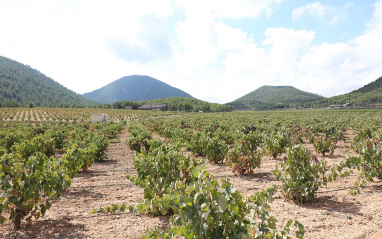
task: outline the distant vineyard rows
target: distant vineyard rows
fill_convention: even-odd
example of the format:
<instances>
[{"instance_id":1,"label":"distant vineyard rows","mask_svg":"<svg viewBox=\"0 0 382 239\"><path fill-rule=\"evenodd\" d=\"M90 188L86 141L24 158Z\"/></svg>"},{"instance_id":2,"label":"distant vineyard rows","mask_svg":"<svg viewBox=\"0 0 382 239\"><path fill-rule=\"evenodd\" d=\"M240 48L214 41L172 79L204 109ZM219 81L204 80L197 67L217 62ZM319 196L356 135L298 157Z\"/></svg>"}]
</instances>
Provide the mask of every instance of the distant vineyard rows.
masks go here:
<instances>
[{"instance_id":1,"label":"distant vineyard rows","mask_svg":"<svg viewBox=\"0 0 382 239\"><path fill-rule=\"evenodd\" d=\"M79 109L43 108L0 108L0 121L19 121L19 122L23 121L36 123L51 122L86 122L90 121L90 115L93 113L99 113L108 114L108 119L112 121L128 121L134 119L149 117L156 117L160 116L173 115L177 114L176 112L148 111L116 110L118 109Z\"/></svg>"}]
</instances>

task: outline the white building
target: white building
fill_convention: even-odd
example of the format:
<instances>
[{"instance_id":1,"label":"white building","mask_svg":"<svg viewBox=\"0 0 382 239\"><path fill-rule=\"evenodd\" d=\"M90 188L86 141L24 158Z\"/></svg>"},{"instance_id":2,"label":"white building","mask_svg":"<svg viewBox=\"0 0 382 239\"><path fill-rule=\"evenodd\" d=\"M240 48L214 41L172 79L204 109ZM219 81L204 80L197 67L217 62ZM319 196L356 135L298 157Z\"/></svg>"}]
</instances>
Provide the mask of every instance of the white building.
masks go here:
<instances>
[{"instance_id":1,"label":"white building","mask_svg":"<svg viewBox=\"0 0 382 239\"><path fill-rule=\"evenodd\" d=\"M107 122L107 116L108 116L107 114L95 113L96 114L91 114L91 122Z\"/></svg>"}]
</instances>

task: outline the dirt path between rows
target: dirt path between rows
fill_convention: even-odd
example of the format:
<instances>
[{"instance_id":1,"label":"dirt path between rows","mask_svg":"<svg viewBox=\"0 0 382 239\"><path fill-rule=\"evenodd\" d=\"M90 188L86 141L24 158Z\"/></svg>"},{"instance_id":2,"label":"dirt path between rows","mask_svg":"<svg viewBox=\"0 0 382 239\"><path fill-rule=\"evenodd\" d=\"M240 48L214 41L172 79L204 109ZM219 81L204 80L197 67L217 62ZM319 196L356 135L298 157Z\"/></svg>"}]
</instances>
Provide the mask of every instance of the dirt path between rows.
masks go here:
<instances>
[{"instance_id":1,"label":"dirt path between rows","mask_svg":"<svg viewBox=\"0 0 382 239\"><path fill-rule=\"evenodd\" d=\"M209 172L219 180L224 177L229 177L232 183L243 196L247 198L259 190L263 190L272 185L277 185L279 190L274 197L274 201L271 205L272 210L270 214L277 218L279 227L284 226L289 219L298 220L305 226L305 238L312 239L355 239L382 238L382 181L377 179L372 183L367 183L367 187L362 190L360 194L352 196L348 193L356 181L360 173L355 170L353 175L347 178L341 179L335 182L328 183L327 187L321 187L317 192L315 201L311 203L301 204L285 201L280 191L283 185L272 175L271 171L279 160L274 160L269 156L264 156L262 160L260 169L256 169L253 175L249 176L242 176L232 173L230 167L223 164L216 164L206 163ZM341 141L337 143L337 148L332 156L325 157L328 166L331 167L344 160L346 155L354 155L355 151L349 150L354 134L353 130L347 130L345 134L345 142ZM316 154L313 145L307 143L305 146L310 150L312 154ZM323 160L322 156L317 155L318 160Z\"/></svg>"},{"instance_id":2,"label":"dirt path between rows","mask_svg":"<svg viewBox=\"0 0 382 239\"><path fill-rule=\"evenodd\" d=\"M132 163L133 153L127 146L125 142L129 135L126 127L118 136L117 140L110 145L106 152L107 159L102 163L94 163L87 172L80 172L73 180L72 184L53 205L44 218L34 221L29 225L23 224L21 230L15 231L9 221L4 227L0 227L0 238L139 238L149 228L159 225L166 227L168 223L168 217L152 217L127 213L113 214L91 214L92 209L109 206L114 203L136 204L138 200L143 198L143 190L125 179L126 173L136 174ZM359 174L355 173L351 177L331 183L326 187L319 189L316 200L312 203L301 205L285 201L279 191L275 196L271 212L279 221L279 226L284 225L290 219L297 219L305 225L306 232L305 237L314 239L341 238L345 239L381 238L382 218L382 183L379 179L374 183L370 183L359 195L353 196L348 193ZM256 169L253 176L241 176L232 173L230 167L223 164L214 164L206 163L209 172L219 181L223 177L229 177L234 186L242 193L244 197L248 197L254 193L275 184L281 187L280 182L276 181L270 171L278 161L264 156L260 169ZM344 159L352 137L352 132L347 132L347 142L340 142L333 156L325 158L331 166ZM313 152L313 145L305 145ZM159 135L153 135L159 139Z\"/></svg>"},{"instance_id":3,"label":"dirt path between rows","mask_svg":"<svg viewBox=\"0 0 382 239\"><path fill-rule=\"evenodd\" d=\"M139 199L143 198L143 190L135 185L125 178L126 173L136 174L132 163L133 153L128 147L125 142L129 135L126 127L110 145L106 152L107 159L100 163L95 163L89 168L87 172L79 172L73 180L71 185L61 196L58 201L54 203L51 209L46 213L45 217L33 222L30 226L23 222L21 230L15 231L12 224L8 222L2 227L0 227L0 238L138 238L145 233L147 229L159 225L165 226L168 222L168 217L151 217L143 215L134 215L127 212L118 214L103 214L99 215L91 213L93 209L109 206L114 203L120 203L124 202L129 205L136 204Z\"/></svg>"}]
</instances>

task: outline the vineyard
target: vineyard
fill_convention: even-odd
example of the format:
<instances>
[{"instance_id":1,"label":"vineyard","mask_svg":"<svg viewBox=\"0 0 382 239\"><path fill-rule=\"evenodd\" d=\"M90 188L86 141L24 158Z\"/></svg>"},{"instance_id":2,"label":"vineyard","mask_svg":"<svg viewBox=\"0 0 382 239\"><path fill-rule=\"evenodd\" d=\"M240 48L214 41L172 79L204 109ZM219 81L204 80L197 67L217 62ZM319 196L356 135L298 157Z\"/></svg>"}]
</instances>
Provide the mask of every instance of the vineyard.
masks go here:
<instances>
[{"instance_id":1,"label":"vineyard","mask_svg":"<svg viewBox=\"0 0 382 239\"><path fill-rule=\"evenodd\" d=\"M47 122L71 122L69 123L90 122L90 116L93 112L107 114L110 121L128 121L134 119L144 118L149 117L157 117L178 114L174 112L153 111L155 112L147 111L139 111L111 109L98 109L76 108L71 109L61 108L37 108L39 109L31 108L0 108L0 121L11 122L17 121L22 122L38 123L39 124Z\"/></svg>"},{"instance_id":2,"label":"vineyard","mask_svg":"<svg viewBox=\"0 0 382 239\"><path fill-rule=\"evenodd\" d=\"M3 225L0 231L2 237L28 237L162 238L370 238L382 228L382 196L382 111L376 110L320 111L270 111L215 113L211 114L170 112L113 110L101 109L95 113L108 113L109 123L90 123L90 115L95 109L17 109L7 108L0 110L0 185L1 189L0 208L0 220Z\"/></svg>"}]
</instances>

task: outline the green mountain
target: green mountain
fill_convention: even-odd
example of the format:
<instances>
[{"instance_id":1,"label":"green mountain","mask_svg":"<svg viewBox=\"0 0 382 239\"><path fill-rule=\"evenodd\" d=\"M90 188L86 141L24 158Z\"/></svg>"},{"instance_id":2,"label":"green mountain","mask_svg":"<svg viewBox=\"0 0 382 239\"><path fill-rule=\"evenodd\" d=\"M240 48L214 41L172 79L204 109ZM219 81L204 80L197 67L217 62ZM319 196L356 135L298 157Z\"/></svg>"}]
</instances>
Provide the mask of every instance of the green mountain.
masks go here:
<instances>
[{"instance_id":1,"label":"green mountain","mask_svg":"<svg viewBox=\"0 0 382 239\"><path fill-rule=\"evenodd\" d=\"M314 100L324 99L324 97L319 95L306 92L300 90L294 87L290 86L263 86L248 94L241 97L234 101L226 104L236 107L234 109L270 109L277 108L294 107L298 107L302 106L307 102L316 101Z\"/></svg>"},{"instance_id":2,"label":"green mountain","mask_svg":"<svg viewBox=\"0 0 382 239\"><path fill-rule=\"evenodd\" d=\"M313 107L326 107L330 105L348 104L356 106L365 106L365 107L369 106L378 105L382 104L382 77L379 77L378 79L358 89L346 94L335 96L328 98L312 102Z\"/></svg>"},{"instance_id":3,"label":"green mountain","mask_svg":"<svg viewBox=\"0 0 382 239\"><path fill-rule=\"evenodd\" d=\"M372 92L376 90L380 90L382 87L382 76L376 80L356 90L349 93L349 94L360 93L367 93Z\"/></svg>"},{"instance_id":4,"label":"green mountain","mask_svg":"<svg viewBox=\"0 0 382 239\"><path fill-rule=\"evenodd\" d=\"M31 103L36 106L45 107L53 106L56 107L81 107L95 104L95 103L68 89L36 70L28 66L13 60L0 56L0 107L10 107L27 106Z\"/></svg>"},{"instance_id":5,"label":"green mountain","mask_svg":"<svg viewBox=\"0 0 382 239\"><path fill-rule=\"evenodd\" d=\"M87 99L93 100L100 103L112 103L117 101L121 101L128 100L133 101L152 100L156 99L172 97L176 96L183 97L188 97L192 98L192 96L183 91L178 89L158 80L148 76L133 75L131 76L126 76L107 85L95 91L83 94Z\"/></svg>"}]
</instances>

